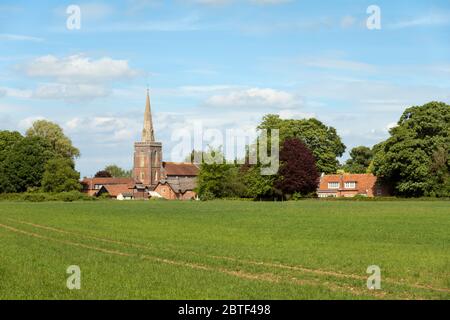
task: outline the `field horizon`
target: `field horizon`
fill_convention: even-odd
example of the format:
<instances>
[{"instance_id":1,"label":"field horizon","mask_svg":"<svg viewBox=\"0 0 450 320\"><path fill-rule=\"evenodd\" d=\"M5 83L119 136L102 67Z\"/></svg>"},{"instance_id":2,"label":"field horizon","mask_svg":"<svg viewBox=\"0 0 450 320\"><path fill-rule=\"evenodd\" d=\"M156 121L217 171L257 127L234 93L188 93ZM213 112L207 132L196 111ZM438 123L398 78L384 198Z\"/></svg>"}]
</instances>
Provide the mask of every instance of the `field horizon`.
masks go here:
<instances>
[{"instance_id":1,"label":"field horizon","mask_svg":"<svg viewBox=\"0 0 450 320\"><path fill-rule=\"evenodd\" d=\"M205 202L173 202L167 201L125 202L109 201L64 203L60 202L28 203L0 202L0 299L315 299L450 299L450 293L450 219L448 201L420 201L358 202L336 201L258 202L218 200ZM81 271L81 290L69 290L66 286L68 266L79 266ZM368 266L379 265L381 272L381 290L367 290Z\"/></svg>"}]
</instances>

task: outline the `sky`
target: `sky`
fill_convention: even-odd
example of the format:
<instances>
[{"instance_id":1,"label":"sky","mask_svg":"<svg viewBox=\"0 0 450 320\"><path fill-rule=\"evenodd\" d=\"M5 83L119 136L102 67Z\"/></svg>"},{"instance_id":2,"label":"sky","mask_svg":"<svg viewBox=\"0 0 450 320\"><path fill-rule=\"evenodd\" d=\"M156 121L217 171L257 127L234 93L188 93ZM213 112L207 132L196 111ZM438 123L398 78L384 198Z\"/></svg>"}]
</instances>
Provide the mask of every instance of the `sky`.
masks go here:
<instances>
[{"instance_id":1,"label":"sky","mask_svg":"<svg viewBox=\"0 0 450 320\"><path fill-rule=\"evenodd\" d=\"M184 157L171 151L179 142L176 132L193 129L194 124L202 123L203 128L221 130L255 128L265 114L273 113L285 118L303 118L316 117L327 125L335 127L347 147L347 152L341 160L345 160L351 148L360 145L372 146L388 137L388 131L398 120L405 108L431 101L450 102L450 1L446 0L330 0L318 1L296 0L202 0L46 1L2 0L0 4L0 130L17 130L22 133L37 119L45 119L58 123L82 153L75 163L82 176L90 176L107 165L113 163L127 169L132 167L133 143L140 140L147 85L150 92L156 139L163 143L164 160L180 161ZM67 21L71 14L66 11L70 5L79 6L81 14L79 29L68 28ZM372 4L380 8L380 29L367 28L367 22L373 12L367 10Z\"/></svg>"}]
</instances>

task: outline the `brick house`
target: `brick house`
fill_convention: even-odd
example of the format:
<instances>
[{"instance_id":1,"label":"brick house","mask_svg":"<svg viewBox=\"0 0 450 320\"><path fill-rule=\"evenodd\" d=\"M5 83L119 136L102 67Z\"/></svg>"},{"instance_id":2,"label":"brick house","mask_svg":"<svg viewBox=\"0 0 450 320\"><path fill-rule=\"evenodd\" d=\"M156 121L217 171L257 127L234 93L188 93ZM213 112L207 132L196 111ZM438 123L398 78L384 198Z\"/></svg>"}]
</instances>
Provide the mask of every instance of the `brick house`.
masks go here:
<instances>
[{"instance_id":1,"label":"brick house","mask_svg":"<svg viewBox=\"0 0 450 320\"><path fill-rule=\"evenodd\" d=\"M372 174L336 174L334 175L321 175L319 186L317 192L319 198L334 197L352 197L359 195L370 197L381 196L390 196L389 188L379 183L377 177Z\"/></svg>"},{"instance_id":2,"label":"brick house","mask_svg":"<svg viewBox=\"0 0 450 320\"><path fill-rule=\"evenodd\" d=\"M132 186L125 184L117 184L115 185L103 185L96 195L100 196L104 194L108 194L111 198L119 200L130 200L134 199L133 186Z\"/></svg>"},{"instance_id":3,"label":"brick house","mask_svg":"<svg viewBox=\"0 0 450 320\"><path fill-rule=\"evenodd\" d=\"M196 186L195 181L185 178L174 178L176 179L165 180L161 180L153 191L160 195L164 198L170 200L192 200L198 198L194 190Z\"/></svg>"},{"instance_id":4,"label":"brick house","mask_svg":"<svg viewBox=\"0 0 450 320\"><path fill-rule=\"evenodd\" d=\"M195 189L199 168L197 165L190 163L163 162L162 169L162 174L165 179L161 179L153 191L166 199L175 200L175 199L184 200L196 199L197 196L194 190Z\"/></svg>"}]
</instances>

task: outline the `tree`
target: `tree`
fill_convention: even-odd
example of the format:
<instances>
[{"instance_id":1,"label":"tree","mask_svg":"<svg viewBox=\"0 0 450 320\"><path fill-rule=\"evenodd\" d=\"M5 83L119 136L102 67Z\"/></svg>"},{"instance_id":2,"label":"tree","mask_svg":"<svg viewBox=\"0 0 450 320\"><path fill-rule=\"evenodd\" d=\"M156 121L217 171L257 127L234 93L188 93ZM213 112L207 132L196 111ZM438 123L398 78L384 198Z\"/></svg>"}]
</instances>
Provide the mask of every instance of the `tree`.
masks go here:
<instances>
[{"instance_id":1,"label":"tree","mask_svg":"<svg viewBox=\"0 0 450 320\"><path fill-rule=\"evenodd\" d=\"M26 136L31 137L40 137L48 141L50 145L54 152L62 157L67 158L73 159L80 156L79 150L73 146L71 141L68 137L64 135L62 128L58 125L54 123L44 120L37 120L31 125L33 126L26 131Z\"/></svg>"},{"instance_id":2,"label":"tree","mask_svg":"<svg viewBox=\"0 0 450 320\"><path fill-rule=\"evenodd\" d=\"M297 138L303 142L312 152L316 160L317 167L320 172L329 173L335 173L339 166L339 162L337 158L342 156L345 151L345 147L337 133L335 128L328 127L318 120L313 118L311 119L302 119L298 120L292 119L282 119L277 115L269 114L264 117L258 129L280 129L280 144L282 145L287 138Z\"/></svg>"},{"instance_id":3,"label":"tree","mask_svg":"<svg viewBox=\"0 0 450 320\"><path fill-rule=\"evenodd\" d=\"M373 158L373 154L371 149L367 147L363 146L353 148L350 152L350 159L347 160L343 168L346 172L353 173L365 173L367 172Z\"/></svg>"},{"instance_id":4,"label":"tree","mask_svg":"<svg viewBox=\"0 0 450 320\"><path fill-rule=\"evenodd\" d=\"M386 182L390 183L395 189L395 193L402 196L447 195L450 163L449 159L450 145L450 105L440 102L433 102L420 106L414 106L406 109L399 121L397 126L390 130L390 137L385 141L377 145L373 163L374 173Z\"/></svg>"},{"instance_id":5,"label":"tree","mask_svg":"<svg viewBox=\"0 0 450 320\"><path fill-rule=\"evenodd\" d=\"M267 199L272 198L277 196L276 191L274 187L275 175L262 175L260 165L249 165L247 166L242 166L241 171L245 187L246 187L245 197L256 199Z\"/></svg>"},{"instance_id":6,"label":"tree","mask_svg":"<svg viewBox=\"0 0 450 320\"><path fill-rule=\"evenodd\" d=\"M112 177L111 173L105 170L100 170L102 171L98 171L95 175L96 178L110 178Z\"/></svg>"},{"instance_id":7,"label":"tree","mask_svg":"<svg viewBox=\"0 0 450 320\"><path fill-rule=\"evenodd\" d=\"M240 171L240 165L225 163L223 154L220 149L211 149L207 153L203 153L205 156L205 160L200 166L199 175L197 179L197 191L200 197L209 199L214 198L237 197L241 197L245 195L246 190ZM208 163L207 159L214 159L223 160L218 163Z\"/></svg>"},{"instance_id":8,"label":"tree","mask_svg":"<svg viewBox=\"0 0 450 320\"><path fill-rule=\"evenodd\" d=\"M0 131L0 165L5 159L15 144L23 139L23 137L19 132L15 131L14 132L8 131Z\"/></svg>"},{"instance_id":9,"label":"tree","mask_svg":"<svg viewBox=\"0 0 450 320\"><path fill-rule=\"evenodd\" d=\"M74 168L74 162L70 159L58 157L58 158L51 159L46 163L45 167L45 171L43 175L42 182L42 187L43 191L48 192L56 192L81 191L81 185L79 181L80 175Z\"/></svg>"},{"instance_id":10,"label":"tree","mask_svg":"<svg viewBox=\"0 0 450 320\"><path fill-rule=\"evenodd\" d=\"M276 183L276 188L280 189L285 195L292 195L296 193L303 195L307 195L316 191L320 175L317 170L315 159L312 153L305 144L296 138L287 138L284 142L280 154L281 166L279 172L279 177Z\"/></svg>"},{"instance_id":11,"label":"tree","mask_svg":"<svg viewBox=\"0 0 450 320\"><path fill-rule=\"evenodd\" d=\"M201 163L203 162L203 157L205 153L204 151L191 150L193 151L188 155L186 156L184 160L185 162L194 163L198 162ZM200 161L197 161L198 160Z\"/></svg>"},{"instance_id":12,"label":"tree","mask_svg":"<svg viewBox=\"0 0 450 320\"><path fill-rule=\"evenodd\" d=\"M45 170L45 165L47 161L55 156L47 141L39 137L27 137L17 141L9 151L4 161L0 166L0 192L24 192L31 188L40 188L42 177Z\"/></svg>"},{"instance_id":13,"label":"tree","mask_svg":"<svg viewBox=\"0 0 450 320\"><path fill-rule=\"evenodd\" d=\"M107 171L112 177L117 178L127 178L132 176L132 171L130 170L125 170L113 164L113 165L107 165L103 171Z\"/></svg>"}]
</instances>

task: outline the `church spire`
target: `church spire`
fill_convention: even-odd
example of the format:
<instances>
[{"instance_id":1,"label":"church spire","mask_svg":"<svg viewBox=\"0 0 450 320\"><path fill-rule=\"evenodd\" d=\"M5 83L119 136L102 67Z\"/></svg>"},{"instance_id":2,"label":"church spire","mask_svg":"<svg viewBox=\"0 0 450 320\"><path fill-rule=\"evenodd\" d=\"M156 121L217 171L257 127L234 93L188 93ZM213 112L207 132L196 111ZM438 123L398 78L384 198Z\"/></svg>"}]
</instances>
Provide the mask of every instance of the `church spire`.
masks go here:
<instances>
[{"instance_id":1,"label":"church spire","mask_svg":"<svg viewBox=\"0 0 450 320\"><path fill-rule=\"evenodd\" d=\"M142 134L142 141L145 142L154 142L155 140L153 127L151 111L150 100L149 93L149 89L147 88L146 106L145 110L144 119L144 128Z\"/></svg>"}]
</instances>

